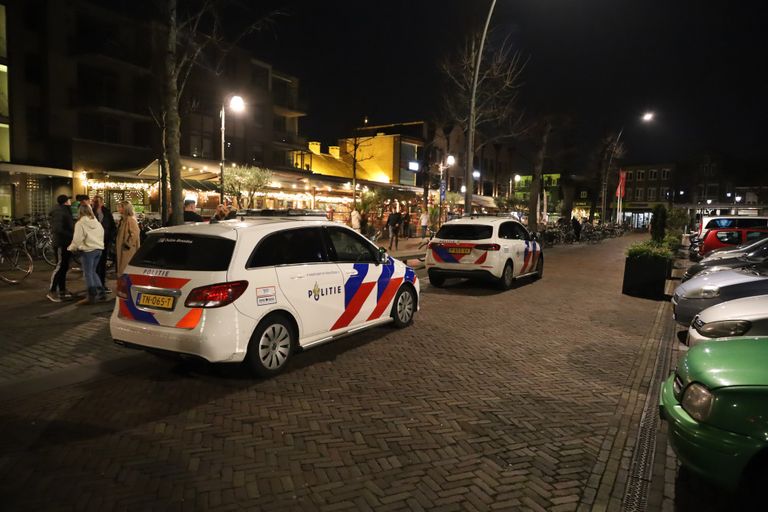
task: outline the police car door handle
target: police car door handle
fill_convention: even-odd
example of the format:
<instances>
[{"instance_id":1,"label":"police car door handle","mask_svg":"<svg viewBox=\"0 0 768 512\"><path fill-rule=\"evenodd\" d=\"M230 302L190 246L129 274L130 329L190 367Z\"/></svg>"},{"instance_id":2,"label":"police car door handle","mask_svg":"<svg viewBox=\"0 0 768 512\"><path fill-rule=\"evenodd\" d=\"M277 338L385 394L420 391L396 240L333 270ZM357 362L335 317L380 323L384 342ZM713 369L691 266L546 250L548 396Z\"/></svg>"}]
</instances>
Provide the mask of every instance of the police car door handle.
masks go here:
<instances>
[{"instance_id":1,"label":"police car door handle","mask_svg":"<svg viewBox=\"0 0 768 512\"><path fill-rule=\"evenodd\" d=\"M347 271L346 270L345 275L350 276L356 276L358 275L358 271L356 270L350 270L352 271Z\"/></svg>"},{"instance_id":2,"label":"police car door handle","mask_svg":"<svg viewBox=\"0 0 768 512\"><path fill-rule=\"evenodd\" d=\"M292 278L290 279L302 279L306 278L306 275L295 275L290 277Z\"/></svg>"}]
</instances>

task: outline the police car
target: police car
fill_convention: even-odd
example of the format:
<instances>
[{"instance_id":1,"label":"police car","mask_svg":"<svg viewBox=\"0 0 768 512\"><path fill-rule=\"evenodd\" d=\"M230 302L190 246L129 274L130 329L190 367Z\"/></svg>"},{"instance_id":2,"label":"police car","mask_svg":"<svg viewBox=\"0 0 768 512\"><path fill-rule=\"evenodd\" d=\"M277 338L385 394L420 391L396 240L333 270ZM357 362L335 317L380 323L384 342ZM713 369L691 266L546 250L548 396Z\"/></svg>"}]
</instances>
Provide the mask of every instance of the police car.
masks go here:
<instances>
[{"instance_id":1,"label":"police car","mask_svg":"<svg viewBox=\"0 0 768 512\"><path fill-rule=\"evenodd\" d=\"M413 269L394 259L349 228L329 221L304 218L273 217L227 221L216 224L193 224L160 229L151 232L118 281L116 306L110 320L111 335L117 343L132 347L197 356L211 362L247 362L257 374L267 377L280 372L298 348L305 349L363 329L391 322L400 328L411 324L419 304L419 283Z\"/></svg>"},{"instance_id":2,"label":"police car","mask_svg":"<svg viewBox=\"0 0 768 512\"><path fill-rule=\"evenodd\" d=\"M515 279L525 276L543 277L544 259L541 246L521 223L507 217L466 217L445 223L429 243L426 256L426 265L431 285L442 287L446 279L452 277L491 280L499 284L502 289L510 289Z\"/></svg>"}]
</instances>

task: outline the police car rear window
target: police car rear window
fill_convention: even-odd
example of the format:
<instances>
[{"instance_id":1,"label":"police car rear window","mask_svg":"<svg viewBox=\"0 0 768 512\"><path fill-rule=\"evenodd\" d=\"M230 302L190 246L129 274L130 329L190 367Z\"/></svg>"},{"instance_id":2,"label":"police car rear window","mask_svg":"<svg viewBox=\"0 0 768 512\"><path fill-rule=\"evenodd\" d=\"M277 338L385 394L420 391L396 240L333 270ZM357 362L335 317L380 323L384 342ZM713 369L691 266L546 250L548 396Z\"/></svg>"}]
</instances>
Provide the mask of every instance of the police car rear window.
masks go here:
<instances>
[{"instance_id":1,"label":"police car rear window","mask_svg":"<svg viewBox=\"0 0 768 512\"><path fill-rule=\"evenodd\" d=\"M171 270L215 271L223 271L228 269L236 241L224 238L183 234L175 234L167 233L148 236L131 261L131 265L149 268L161 268Z\"/></svg>"},{"instance_id":2,"label":"police car rear window","mask_svg":"<svg viewBox=\"0 0 768 512\"><path fill-rule=\"evenodd\" d=\"M436 236L436 237L441 239L462 240L478 240L491 238L493 229L492 226L482 225L460 224L446 224L441 227Z\"/></svg>"}]
</instances>

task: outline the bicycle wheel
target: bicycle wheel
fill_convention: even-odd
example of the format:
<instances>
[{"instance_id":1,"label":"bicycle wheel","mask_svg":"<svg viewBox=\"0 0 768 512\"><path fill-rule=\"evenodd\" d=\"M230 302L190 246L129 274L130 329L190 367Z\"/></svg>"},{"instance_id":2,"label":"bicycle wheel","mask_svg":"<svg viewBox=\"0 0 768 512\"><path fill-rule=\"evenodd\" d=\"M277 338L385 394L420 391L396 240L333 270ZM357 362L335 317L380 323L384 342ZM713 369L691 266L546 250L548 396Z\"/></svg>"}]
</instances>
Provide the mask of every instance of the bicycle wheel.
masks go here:
<instances>
[{"instance_id":1,"label":"bicycle wheel","mask_svg":"<svg viewBox=\"0 0 768 512\"><path fill-rule=\"evenodd\" d=\"M55 267L57 263L57 259L56 252L51 241L47 240L42 244L41 251L43 258L49 266Z\"/></svg>"},{"instance_id":2,"label":"bicycle wheel","mask_svg":"<svg viewBox=\"0 0 768 512\"><path fill-rule=\"evenodd\" d=\"M0 257L0 279L10 284L18 284L31 274L33 267L33 260L30 254L23 248L16 247L5 250Z\"/></svg>"}]
</instances>

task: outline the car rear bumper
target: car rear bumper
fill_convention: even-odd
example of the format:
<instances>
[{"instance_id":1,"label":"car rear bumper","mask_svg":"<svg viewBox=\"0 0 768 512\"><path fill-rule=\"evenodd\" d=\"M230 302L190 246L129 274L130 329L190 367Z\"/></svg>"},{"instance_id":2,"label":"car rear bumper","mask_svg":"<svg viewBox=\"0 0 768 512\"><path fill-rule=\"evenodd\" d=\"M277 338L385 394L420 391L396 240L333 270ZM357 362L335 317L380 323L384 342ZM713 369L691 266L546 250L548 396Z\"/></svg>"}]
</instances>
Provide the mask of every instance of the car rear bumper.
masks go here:
<instances>
[{"instance_id":1,"label":"car rear bumper","mask_svg":"<svg viewBox=\"0 0 768 512\"><path fill-rule=\"evenodd\" d=\"M245 315L233 314L230 322L200 322L200 327L193 329L184 329L144 323L120 317L115 310L110 320L110 333L115 342L137 348L156 350L198 357L211 362L238 362L244 359L251 333L255 327L255 323Z\"/></svg>"},{"instance_id":2,"label":"car rear bumper","mask_svg":"<svg viewBox=\"0 0 768 512\"><path fill-rule=\"evenodd\" d=\"M725 431L697 421L687 414L674 396L673 387L674 374L663 383L660 395L659 411L661 418L667 421L669 426L669 442L683 465L703 478L731 490L737 489L745 468L753 456L761 450L762 446L756 441L744 436Z\"/></svg>"},{"instance_id":3,"label":"car rear bumper","mask_svg":"<svg viewBox=\"0 0 768 512\"><path fill-rule=\"evenodd\" d=\"M443 278L458 278L482 280L493 281L499 278L489 270L475 269L476 270L457 269L433 268L428 269L428 275Z\"/></svg>"}]
</instances>

